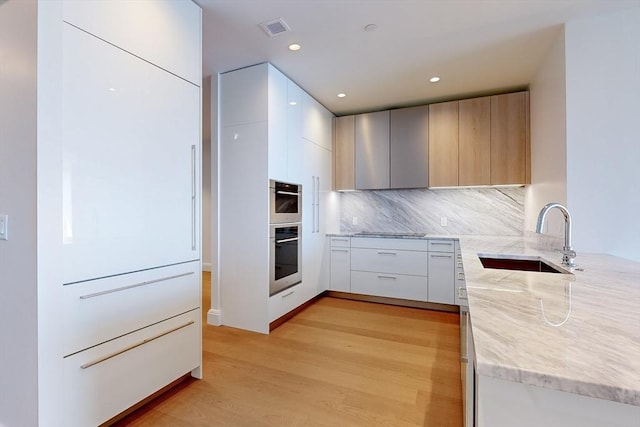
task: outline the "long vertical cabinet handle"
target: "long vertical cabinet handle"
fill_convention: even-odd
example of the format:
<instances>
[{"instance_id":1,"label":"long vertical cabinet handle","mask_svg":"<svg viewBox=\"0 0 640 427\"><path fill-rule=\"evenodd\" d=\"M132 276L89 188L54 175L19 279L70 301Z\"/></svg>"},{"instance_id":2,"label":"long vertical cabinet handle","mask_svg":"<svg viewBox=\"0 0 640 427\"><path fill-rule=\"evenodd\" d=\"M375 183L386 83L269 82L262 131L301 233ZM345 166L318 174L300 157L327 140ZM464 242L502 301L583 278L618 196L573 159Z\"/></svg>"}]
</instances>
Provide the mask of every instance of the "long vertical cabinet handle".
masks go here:
<instances>
[{"instance_id":1,"label":"long vertical cabinet handle","mask_svg":"<svg viewBox=\"0 0 640 427\"><path fill-rule=\"evenodd\" d=\"M192 222L191 226L192 236L192 250L196 251L196 219L197 221L196 212L196 177L197 173L196 168L196 145L191 145L191 197L191 204L192 216L191 218Z\"/></svg>"},{"instance_id":2,"label":"long vertical cabinet handle","mask_svg":"<svg viewBox=\"0 0 640 427\"><path fill-rule=\"evenodd\" d=\"M311 232L315 234L316 214L316 196L315 198L316 190L316 177L312 176L313 189L312 190L312 207L313 215L312 228Z\"/></svg>"},{"instance_id":3,"label":"long vertical cabinet handle","mask_svg":"<svg viewBox=\"0 0 640 427\"><path fill-rule=\"evenodd\" d=\"M316 208L317 212L316 219L316 232L320 233L320 178L318 175L316 178L317 182L316 187Z\"/></svg>"}]
</instances>

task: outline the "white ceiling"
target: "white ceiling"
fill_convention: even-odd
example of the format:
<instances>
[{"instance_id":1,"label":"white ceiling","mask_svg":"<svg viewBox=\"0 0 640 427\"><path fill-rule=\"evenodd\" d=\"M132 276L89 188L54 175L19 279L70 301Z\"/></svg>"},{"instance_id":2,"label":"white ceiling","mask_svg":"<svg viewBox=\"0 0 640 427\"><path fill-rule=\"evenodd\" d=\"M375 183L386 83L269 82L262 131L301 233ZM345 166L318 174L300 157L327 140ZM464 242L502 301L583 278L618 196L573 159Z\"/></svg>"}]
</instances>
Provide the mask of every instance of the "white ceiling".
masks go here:
<instances>
[{"instance_id":1,"label":"white ceiling","mask_svg":"<svg viewBox=\"0 0 640 427\"><path fill-rule=\"evenodd\" d=\"M640 7L640 0L195 0L203 9L203 71L206 76L269 61L337 115L385 109L400 106L413 105L464 96L472 96L526 87L539 66L552 42L560 33L563 22L631 7ZM284 19L292 31L270 39L257 24L280 17ZM302 50L290 52L286 46L294 42L301 44ZM365 33L364 25L377 24L377 30ZM429 78L435 75L442 77L439 83L429 83ZM339 91L348 95L341 99L336 96Z\"/></svg>"}]
</instances>

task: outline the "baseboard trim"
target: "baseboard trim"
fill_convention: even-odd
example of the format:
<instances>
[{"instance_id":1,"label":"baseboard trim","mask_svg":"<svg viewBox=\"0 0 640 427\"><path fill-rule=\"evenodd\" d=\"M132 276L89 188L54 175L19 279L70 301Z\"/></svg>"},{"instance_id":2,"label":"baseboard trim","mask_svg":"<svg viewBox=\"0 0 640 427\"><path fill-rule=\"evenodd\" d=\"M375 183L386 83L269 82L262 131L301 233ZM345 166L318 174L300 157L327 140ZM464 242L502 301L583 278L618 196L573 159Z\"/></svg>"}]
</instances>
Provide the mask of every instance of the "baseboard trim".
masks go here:
<instances>
[{"instance_id":1,"label":"baseboard trim","mask_svg":"<svg viewBox=\"0 0 640 427\"><path fill-rule=\"evenodd\" d=\"M207 313L207 323L210 325L217 326L221 326L222 324L222 314L220 310L210 309Z\"/></svg>"},{"instance_id":2,"label":"baseboard trim","mask_svg":"<svg viewBox=\"0 0 640 427\"><path fill-rule=\"evenodd\" d=\"M212 270L212 264L209 262L202 262L202 270L204 271L211 272Z\"/></svg>"},{"instance_id":3,"label":"baseboard trim","mask_svg":"<svg viewBox=\"0 0 640 427\"><path fill-rule=\"evenodd\" d=\"M395 298L383 297L334 291L326 291L322 294L325 296L344 299L375 303L422 309L458 313L460 310L458 306L438 303L409 300Z\"/></svg>"}]
</instances>

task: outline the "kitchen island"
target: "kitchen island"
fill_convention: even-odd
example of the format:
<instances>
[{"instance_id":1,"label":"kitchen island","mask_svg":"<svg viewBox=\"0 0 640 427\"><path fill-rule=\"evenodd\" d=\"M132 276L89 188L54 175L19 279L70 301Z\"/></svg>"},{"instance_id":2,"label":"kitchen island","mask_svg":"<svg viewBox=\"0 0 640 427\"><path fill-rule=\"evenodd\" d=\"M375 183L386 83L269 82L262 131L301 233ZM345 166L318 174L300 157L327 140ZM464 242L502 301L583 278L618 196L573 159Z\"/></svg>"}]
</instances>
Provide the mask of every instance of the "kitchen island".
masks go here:
<instances>
[{"instance_id":1,"label":"kitchen island","mask_svg":"<svg viewBox=\"0 0 640 427\"><path fill-rule=\"evenodd\" d=\"M461 236L460 241L467 289L476 362L477 425L481 427L520 426L637 426L640 419L640 264L608 255L578 253L576 270L569 274L493 269L483 267L477 254L501 257L508 255L539 257L560 267L561 253L553 250L562 246L560 239L530 233L523 237Z\"/></svg>"}]
</instances>

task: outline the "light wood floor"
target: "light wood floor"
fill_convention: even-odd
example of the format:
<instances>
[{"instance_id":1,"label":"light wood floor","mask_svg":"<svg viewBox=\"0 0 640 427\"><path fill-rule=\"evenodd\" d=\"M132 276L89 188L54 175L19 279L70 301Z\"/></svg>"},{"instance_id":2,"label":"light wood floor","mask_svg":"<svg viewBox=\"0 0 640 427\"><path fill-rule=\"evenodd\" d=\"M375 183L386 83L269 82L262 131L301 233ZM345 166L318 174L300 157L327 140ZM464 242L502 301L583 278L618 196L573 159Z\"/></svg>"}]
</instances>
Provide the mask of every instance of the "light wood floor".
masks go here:
<instances>
[{"instance_id":1,"label":"light wood floor","mask_svg":"<svg viewBox=\"0 0 640 427\"><path fill-rule=\"evenodd\" d=\"M267 336L226 327L203 326L203 349L204 379L187 381L119 422L118 426L252 426L406 426L461 427L462 423L459 347L459 317L454 314L329 298L323 298ZM209 307L210 275L203 275L203 318Z\"/></svg>"}]
</instances>

